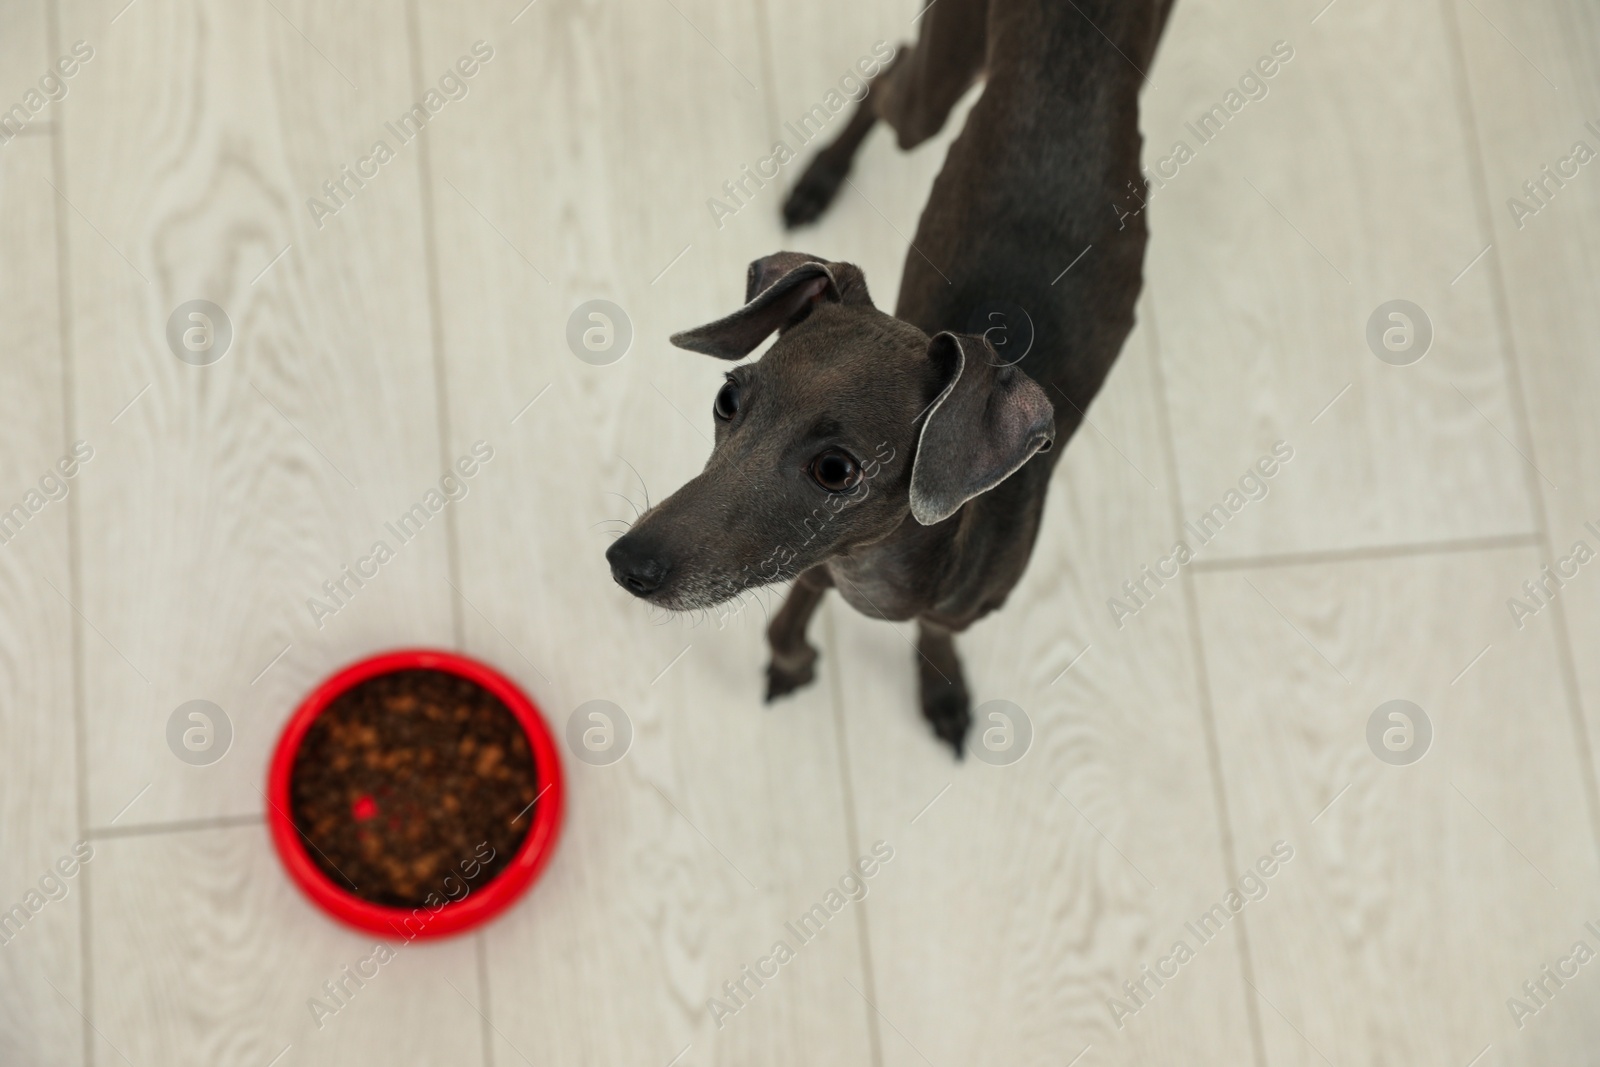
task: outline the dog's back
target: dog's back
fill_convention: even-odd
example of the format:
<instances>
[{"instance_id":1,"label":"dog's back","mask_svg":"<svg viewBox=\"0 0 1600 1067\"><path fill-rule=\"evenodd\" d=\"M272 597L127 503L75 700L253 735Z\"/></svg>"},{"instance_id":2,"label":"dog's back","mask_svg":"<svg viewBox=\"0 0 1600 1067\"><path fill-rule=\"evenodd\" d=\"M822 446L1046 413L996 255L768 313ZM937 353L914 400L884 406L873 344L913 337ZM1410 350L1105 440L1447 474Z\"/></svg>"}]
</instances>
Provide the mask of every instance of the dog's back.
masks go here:
<instances>
[{"instance_id":1,"label":"dog's back","mask_svg":"<svg viewBox=\"0 0 1600 1067\"><path fill-rule=\"evenodd\" d=\"M1132 327L1146 241L1138 123L1138 95L1172 0L1075 0L1066 4L1015 0L942 0L932 7L902 86L906 96L922 93L924 84L956 73L963 91L978 72L967 73L979 59L986 84L934 185L905 264L896 315L927 331L981 332L988 312L1003 315L1012 359L1021 357L1020 345L1032 344L1020 367L1045 386L1057 408L1058 442L1064 443L1080 421Z\"/></svg>"}]
</instances>

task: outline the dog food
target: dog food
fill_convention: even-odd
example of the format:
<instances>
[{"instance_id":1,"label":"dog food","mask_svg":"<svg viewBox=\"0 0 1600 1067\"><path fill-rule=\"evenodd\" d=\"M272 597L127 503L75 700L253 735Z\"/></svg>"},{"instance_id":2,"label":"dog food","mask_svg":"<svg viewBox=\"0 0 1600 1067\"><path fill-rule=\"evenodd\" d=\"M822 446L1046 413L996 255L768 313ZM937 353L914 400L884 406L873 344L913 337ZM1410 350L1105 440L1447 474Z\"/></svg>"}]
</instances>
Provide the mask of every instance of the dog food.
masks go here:
<instances>
[{"instance_id":1,"label":"dog food","mask_svg":"<svg viewBox=\"0 0 1600 1067\"><path fill-rule=\"evenodd\" d=\"M368 680L337 697L314 721L300 745L290 778L291 818L309 845L308 855L337 884L371 903L414 908L430 900L458 900L489 881L510 862L529 829L539 788L533 757L520 723L497 697L474 682L439 670L397 671Z\"/></svg>"}]
</instances>

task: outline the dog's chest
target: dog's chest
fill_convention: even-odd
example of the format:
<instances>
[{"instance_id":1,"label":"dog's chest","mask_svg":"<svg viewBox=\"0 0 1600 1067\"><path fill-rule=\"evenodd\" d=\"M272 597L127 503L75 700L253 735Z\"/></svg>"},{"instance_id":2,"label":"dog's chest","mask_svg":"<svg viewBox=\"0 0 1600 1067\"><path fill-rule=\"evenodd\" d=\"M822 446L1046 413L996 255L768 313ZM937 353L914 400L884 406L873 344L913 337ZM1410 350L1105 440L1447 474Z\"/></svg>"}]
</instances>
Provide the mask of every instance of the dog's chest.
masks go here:
<instances>
[{"instance_id":1,"label":"dog's chest","mask_svg":"<svg viewBox=\"0 0 1600 1067\"><path fill-rule=\"evenodd\" d=\"M869 617L895 621L913 618L928 607L927 598L917 587L911 575L901 573L903 561L889 552L873 552L864 557L838 557L827 562L827 568L839 593L851 607Z\"/></svg>"}]
</instances>

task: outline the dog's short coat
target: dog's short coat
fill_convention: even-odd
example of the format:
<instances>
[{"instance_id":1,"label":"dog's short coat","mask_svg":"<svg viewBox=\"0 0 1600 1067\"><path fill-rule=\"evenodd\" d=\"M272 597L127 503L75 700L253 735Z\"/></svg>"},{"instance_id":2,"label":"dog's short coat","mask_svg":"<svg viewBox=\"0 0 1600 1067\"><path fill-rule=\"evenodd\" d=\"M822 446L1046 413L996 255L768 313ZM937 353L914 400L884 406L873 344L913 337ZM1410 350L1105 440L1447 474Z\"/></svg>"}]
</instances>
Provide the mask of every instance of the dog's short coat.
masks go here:
<instances>
[{"instance_id":1,"label":"dog's short coat","mask_svg":"<svg viewBox=\"0 0 1600 1067\"><path fill-rule=\"evenodd\" d=\"M959 756L970 721L969 699L952 636L1003 604L1030 557L1058 449L1078 427L1132 327L1146 240L1143 214L1120 209L1133 189L1142 194L1137 96L1173 0L939 0L925 8L919 39L878 76L840 137L813 160L783 207L790 226L816 219L837 192L855 152L878 118L888 122L905 150L933 136L975 79L986 82L933 187L907 258L894 317L874 308L859 268L800 253L781 252L750 264L744 306L721 320L673 336L676 345L736 362L777 332L780 337L759 361L735 367L715 401L715 447L703 473L647 513L606 553L617 581L634 594L671 609L706 607L768 582L794 578L794 588L769 627L768 700L811 682L816 654L804 637L808 621L829 586L867 615L894 620L917 618L921 710ZM1002 358L983 328L987 308L1018 309L1031 325L1032 343L1023 356Z\"/></svg>"}]
</instances>

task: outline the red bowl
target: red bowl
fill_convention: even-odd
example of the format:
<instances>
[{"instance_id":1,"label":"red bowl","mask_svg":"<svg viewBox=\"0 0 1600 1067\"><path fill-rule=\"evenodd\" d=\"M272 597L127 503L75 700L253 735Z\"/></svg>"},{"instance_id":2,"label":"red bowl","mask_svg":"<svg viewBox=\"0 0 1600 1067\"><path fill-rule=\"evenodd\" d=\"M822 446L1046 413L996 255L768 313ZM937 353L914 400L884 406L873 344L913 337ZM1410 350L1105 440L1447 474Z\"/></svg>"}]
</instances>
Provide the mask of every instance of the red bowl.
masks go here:
<instances>
[{"instance_id":1,"label":"red bowl","mask_svg":"<svg viewBox=\"0 0 1600 1067\"><path fill-rule=\"evenodd\" d=\"M350 926L409 939L447 936L478 926L502 912L524 893L550 858L558 838L564 803L564 781L556 746L535 703L512 682L488 665L448 652L427 650L398 650L359 661L328 677L305 698L285 726L270 765L267 791L269 828L278 854L298 888L324 911ZM410 669L440 670L474 682L496 695L519 721L528 740L541 790L534 808L531 828L510 863L488 882L436 910L425 905L411 909L374 904L348 892L330 878L309 858L304 839L290 816L290 778L299 748L311 724L335 698L357 685L379 675Z\"/></svg>"}]
</instances>

